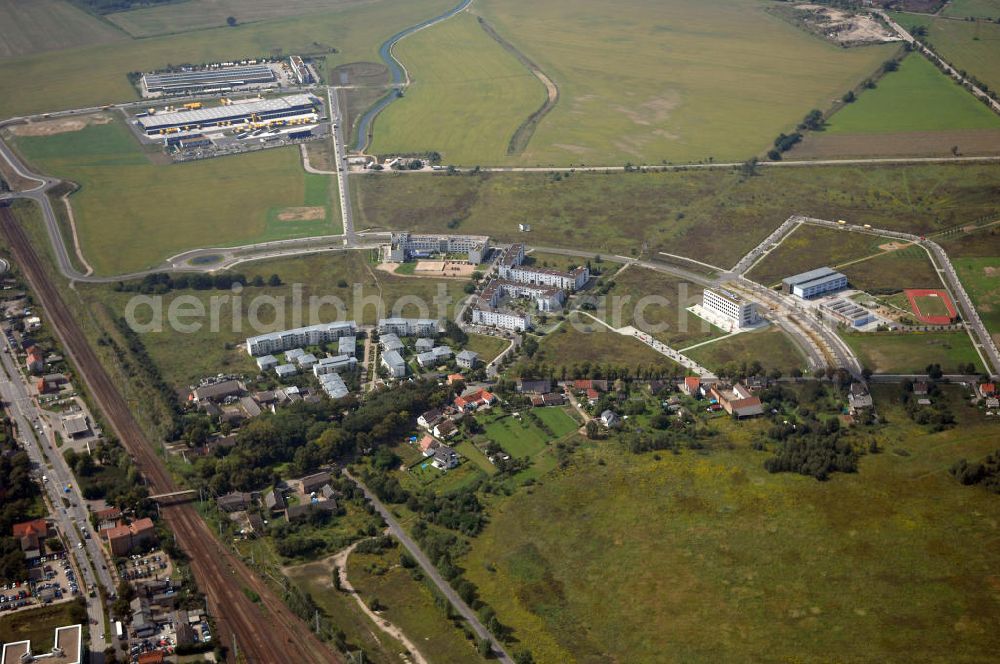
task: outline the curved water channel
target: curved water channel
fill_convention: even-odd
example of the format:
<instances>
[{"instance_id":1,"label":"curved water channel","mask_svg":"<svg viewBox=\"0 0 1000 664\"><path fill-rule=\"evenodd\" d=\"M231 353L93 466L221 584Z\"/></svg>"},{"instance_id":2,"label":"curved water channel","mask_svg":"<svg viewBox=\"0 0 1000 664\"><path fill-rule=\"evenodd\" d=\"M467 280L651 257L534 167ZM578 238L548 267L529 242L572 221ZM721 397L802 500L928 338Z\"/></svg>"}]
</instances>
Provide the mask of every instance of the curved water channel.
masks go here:
<instances>
[{"instance_id":1,"label":"curved water channel","mask_svg":"<svg viewBox=\"0 0 1000 664\"><path fill-rule=\"evenodd\" d=\"M379 50L380 58L390 71L393 85L397 85L403 82L405 73L403 66L391 52L396 43L410 34L451 17L463 10L471 4L472 0L462 0L457 6L442 14L405 29L388 38L381 46ZM391 103L398 98L396 87L387 94L378 100L362 117L359 124L356 151L360 152L364 150L368 142L369 129L376 116Z\"/></svg>"}]
</instances>

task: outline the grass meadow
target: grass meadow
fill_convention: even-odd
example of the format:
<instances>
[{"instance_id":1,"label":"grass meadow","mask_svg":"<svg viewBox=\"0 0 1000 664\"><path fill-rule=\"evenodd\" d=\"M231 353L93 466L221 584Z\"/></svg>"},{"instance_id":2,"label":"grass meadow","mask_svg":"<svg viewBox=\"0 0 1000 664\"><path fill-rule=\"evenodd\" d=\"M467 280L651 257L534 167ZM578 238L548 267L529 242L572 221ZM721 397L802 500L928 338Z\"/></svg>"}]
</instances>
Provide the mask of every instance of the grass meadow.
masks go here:
<instances>
[{"instance_id":1,"label":"grass meadow","mask_svg":"<svg viewBox=\"0 0 1000 664\"><path fill-rule=\"evenodd\" d=\"M60 49L75 48L111 43L127 39L126 35L105 22L76 7L68 0L0 0L0 63L9 58Z\"/></svg>"},{"instance_id":2,"label":"grass meadow","mask_svg":"<svg viewBox=\"0 0 1000 664\"><path fill-rule=\"evenodd\" d=\"M525 241L538 246L559 246L611 254L638 255L645 244L648 257L665 250L729 268L792 214L871 224L876 227L917 232L930 232L1000 212L1000 199L993 193L1000 184L1000 172L992 165L937 165L931 166L828 167L763 169L759 175L744 180L731 171L648 173L574 173L569 175L540 173L489 173L478 175L369 175L350 178L357 227L404 229L420 232L485 233L500 241ZM533 229L528 237L518 232L517 223L529 219Z\"/></svg>"},{"instance_id":3,"label":"grass meadow","mask_svg":"<svg viewBox=\"0 0 1000 664\"><path fill-rule=\"evenodd\" d=\"M32 651L39 654L50 652L53 646L56 628L75 624L86 621L86 609L81 600L75 599L68 602L44 606L11 614L5 614L0 620L0 643L7 643L25 640L31 640ZM83 629L86 636L88 628L85 623Z\"/></svg>"},{"instance_id":4,"label":"grass meadow","mask_svg":"<svg viewBox=\"0 0 1000 664\"><path fill-rule=\"evenodd\" d=\"M749 443L769 426L765 421L735 426L724 417L709 423L723 435L708 451L626 455L611 441L586 447L566 470L552 472L537 486L494 504L487 528L460 562L484 598L539 664L618 661L643 662L796 661L827 660L831 652L844 661L895 661L901 653L919 652L927 660L986 661L1000 644L993 571L998 561L993 523L1000 517L1000 499L984 490L958 485L946 471L957 458L977 459L996 448L992 423L953 396L960 426L934 435L911 423L898 404L897 386L875 390L876 405L894 427L874 432L884 453L863 457L858 474L836 476L826 482L791 474L768 474L762 466L769 453L751 451Z\"/></svg>"},{"instance_id":5,"label":"grass meadow","mask_svg":"<svg viewBox=\"0 0 1000 664\"><path fill-rule=\"evenodd\" d=\"M100 105L137 99L137 93L127 79L128 72L162 68L170 64L226 61L252 57L298 54L325 54L327 67L363 60L378 61L378 46L390 35L452 6L451 0L380 0L370 3L353 3L325 12L277 19L270 21L196 31L30 55L4 60L0 72L0 90L18 90L18 95L0 95L0 117Z\"/></svg>"},{"instance_id":6,"label":"grass meadow","mask_svg":"<svg viewBox=\"0 0 1000 664\"><path fill-rule=\"evenodd\" d=\"M757 361L767 370L779 369L787 376L792 369L805 369L807 365L806 360L802 352L780 329L773 325L762 329L724 338L685 352L685 354L710 370L714 370L730 363L747 364Z\"/></svg>"},{"instance_id":7,"label":"grass meadow","mask_svg":"<svg viewBox=\"0 0 1000 664\"><path fill-rule=\"evenodd\" d=\"M875 257L841 266L837 268L847 276L851 285L855 288L869 292L876 291L882 292L900 290L908 288L942 288L942 282L925 250L918 246L910 246L899 250L881 254Z\"/></svg>"},{"instance_id":8,"label":"grass meadow","mask_svg":"<svg viewBox=\"0 0 1000 664\"><path fill-rule=\"evenodd\" d=\"M516 458L535 457L553 440L561 438L578 428L577 422L560 407L533 408L529 412L533 413L552 431L551 436L523 415L519 420L506 414L485 424L485 436L500 445L505 452Z\"/></svg>"},{"instance_id":9,"label":"grass meadow","mask_svg":"<svg viewBox=\"0 0 1000 664\"><path fill-rule=\"evenodd\" d=\"M539 126L517 163L535 165L652 163L710 159L745 159L762 151L780 131L788 132L811 108L823 108L876 69L897 47L888 45L846 50L809 35L766 11L767 4L758 0L669 0L658 2L607 3L602 0L539 3L531 0L487 0L474 6L503 37L539 66L559 86L560 101Z\"/></svg>"},{"instance_id":10,"label":"grass meadow","mask_svg":"<svg viewBox=\"0 0 1000 664\"><path fill-rule=\"evenodd\" d=\"M912 54L903 60L898 71L889 73L880 80L876 89L864 91L854 103L846 105L832 117L825 131L834 134L862 134L995 128L1000 130L1000 118L952 79L941 72L926 58L918 54Z\"/></svg>"},{"instance_id":11,"label":"grass meadow","mask_svg":"<svg viewBox=\"0 0 1000 664\"><path fill-rule=\"evenodd\" d=\"M973 302L983 322L996 342L1000 344L1000 257L991 257L987 258L959 258L951 260L966 290Z\"/></svg>"},{"instance_id":12,"label":"grass meadow","mask_svg":"<svg viewBox=\"0 0 1000 664\"><path fill-rule=\"evenodd\" d=\"M362 4L362 0L186 0L186 1L144 7L108 14L106 18L134 38L145 38L160 35L223 27L227 27L227 18L232 16L241 24L255 23L327 11Z\"/></svg>"},{"instance_id":13,"label":"grass meadow","mask_svg":"<svg viewBox=\"0 0 1000 664\"><path fill-rule=\"evenodd\" d=\"M213 298L218 298L218 329L214 332L206 320L199 330L186 333L164 324L162 332L148 332L140 335L150 355L170 385L181 391L201 377L224 372L257 374L257 367L244 350L236 347L248 336L275 330L341 319L356 319L359 324L374 324L378 318L385 317L405 295L426 301L431 308L423 313L412 305L403 306L398 312L410 316L439 316L432 301L441 289L452 302L439 313L442 318L451 314L454 303L464 296L462 289L464 282L457 280L442 281L397 277L369 268L361 251L244 263L236 269L251 280L258 275L266 280L274 273L284 282L280 287L247 287L235 308L229 291L175 291L162 297L164 313L178 297L194 297L202 303L206 311L211 311ZM133 294L116 292L109 286L79 284L78 288L89 308L111 321L122 316ZM264 329L256 332L252 326L251 308L257 296L278 298L280 315L275 315L275 307L262 300L256 318ZM149 321L148 308L139 308L135 316L142 324ZM295 317L295 293L300 293L302 307L299 321ZM381 312L376 304L380 295L387 308ZM312 296L329 300L316 300L315 309L309 305Z\"/></svg>"},{"instance_id":14,"label":"grass meadow","mask_svg":"<svg viewBox=\"0 0 1000 664\"><path fill-rule=\"evenodd\" d=\"M348 559L348 579L358 592L362 600L367 603L375 598L383 608L377 614L401 629L429 661L464 663L477 663L486 661L476 651L474 641L466 638L463 632L448 617L442 602L426 581L416 581L408 570L400 566L400 547L377 554L355 553Z\"/></svg>"},{"instance_id":15,"label":"grass meadow","mask_svg":"<svg viewBox=\"0 0 1000 664\"><path fill-rule=\"evenodd\" d=\"M864 367L876 373L925 373L926 367L933 363L939 364L945 373L958 373L959 364L974 363L979 371L983 370L982 362L965 331L926 333L922 332L898 333L840 333L842 337L858 357Z\"/></svg>"},{"instance_id":16,"label":"grass meadow","mask_svg":"<svg viewBox=\"0 0 1000 664\"><path fill-rule=\"evenodd\" d=\"M601 324L575 313L569 319L539 341L539 350L531 360L542 368L550 369L558 379L565 369L571 376L573 369L586 366L601 367L610 366L626 368L633 372L636 368L654 369L666 375L685 375L684 369L637 339L619 335ZM520 375L516 366L513 375ZM571 321L578 321L572 326Z\"/></svg>"},{"instance_id":17,"label":"grass meadow","mask_svg":"<svg viewBox=\"0 0 1000 664\"><path fill-rule=\"evenodd\" d=\"M769 286L780 282L782 278L824 266L833 267L841 263L879 253L879 246L888 240L865 234L832 229L824 227L802 224L785 237L784 241L753 267L747 276L760 283Z\"/></svg>"},{"instance_id":18,"label":"grass meadow","mask_svg":"<svg viewBox=\"0 0 1000 664\"><path fill-rule=\"evenodd\" d=\"M70 198L80 235L83 253L98 274L118 274L154 266L167 257L193 247L243 244L252 241L339 233L341 229L337 197L329 194L331 179L325 176L307 174L302 170L297 147L280 148L237 156L174 164L153 163L121 120L103 124L91 124L82 130L41 137L25 136L16 138L15 147L32 165L43 172L79 183L81 189ZM277 212L291 206L326 206L326 219L311 221L278 221Z\"/></svg>"},{"instance_id":19,"label":"grass meadow","mask_svg":"<svg viewBox=\"0 0 1000 664\"><path fill-rule=\"evenodd\" d=\"M942 16L965 18L969 17L980 18L1000 18L1000 0L950 0L941 12Z\"/></svg>"},{"instance_id":20,"label":"grass meadow","mask_svg":"<svg viewBox=\"0 0 1000 664\"><path fill-rule=\"evenodd\" d=\"M927 26L928 33L925 38L937 52L958 70L963 70L987 84L993 90L1000 89L1000 24L981 21L966 21L935 18L927 15L905 14L896 13L892 16L899 24L908 29L914 26Z\"/></svg>"},{"instance_id":21,"label":"grass meadow","mask_svg":"<svg viewBox=\"0 0 1000 664\"><path fill-rule=\"evenodd\" d=\"M415 34L398 43L393 52L409 71L412 82L405 95L380 113L374 125L374 140L368 151L372 153L410 153L439 151L445 164L468 165L505 163L508 143L522 121L543 103L546 97L545 88L524 66L486 33L471 14L463 13Z\"/></svg>"},{"instance_id":22,"label":"grass meadow","mask_svg":"<svg viewBox=\"0 0 1000 664\"><path fill-rule=\"evenodd\" d=\"M493 336L474 334L469 334L467 343L462 348L478 353L480 362L485 363L489 363L499 355L508 346L508 342Z\"/></svg>"}]
</instances>

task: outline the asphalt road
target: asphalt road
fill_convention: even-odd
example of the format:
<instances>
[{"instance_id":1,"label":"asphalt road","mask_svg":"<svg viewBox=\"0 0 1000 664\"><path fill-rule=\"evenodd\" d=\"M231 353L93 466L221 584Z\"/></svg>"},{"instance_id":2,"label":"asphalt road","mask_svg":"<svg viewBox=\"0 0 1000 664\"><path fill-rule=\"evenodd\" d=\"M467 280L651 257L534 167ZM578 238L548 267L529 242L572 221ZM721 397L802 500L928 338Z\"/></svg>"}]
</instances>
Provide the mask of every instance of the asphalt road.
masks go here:
<instances>
[{"instance_id":1,"label":"asphalt road","mask_svg":"<svg viewBox=\"0 0 1000 664\"><path fill-rule=\"evenodd\" d=\"M102 586L109 597L115 593L115 585L96 532L89 521L89 514L79 488L60 451L53 443L53 435L38 412L37 404L29 394L9 352L5 337L2 342L4 351L0 354L0 394L16 427L19 439L38 469L38 474L47 478L42 484L52 507L51 515L64 535L79 574L77 581L86 602L91 625L90 633L91 663L103 662L103 651L108 645L104 638L105 628L105 614L99 594L89 598L88 591ZM69 501L69 507L64 507L63 498ZM89 533L89 538L80 537L83 532Z\"/></svg>"},{"instance_id":2,"label":"asphalt road","mask_svg":"<svg viewBox=\"0 0 1000 664\"><path fill-rule=\"evenodd\" d=\"M356 246L356 239L353 220L353 211L350 201L350 192L347 179L348 169L346 158L346 149L344 143L342 121L342 115L340 111L338 94L333 88L327 87L328 106L331 122L331 134L336 164L336 171L344 238L344 245L349 248Z\"/></svg>"},{"instance_id":3,"label":"asphalt road","mask_svg":"<svg viewBox=\"0 0 1000 664\"><path fill-rule=\"evenodd\" d=\"M390 531L411 554L426 574L450 603L468 622L479 638L488 638L491 642L495 659L506 664L514 663L503 647L482 624L476 614L455 592L447 581L443 579L435 567L416 543L394 517L391 512L368 488L365 484L344 469L344 474L362 490L367 498L384 519Z\"/></svg>"}]
</instances>

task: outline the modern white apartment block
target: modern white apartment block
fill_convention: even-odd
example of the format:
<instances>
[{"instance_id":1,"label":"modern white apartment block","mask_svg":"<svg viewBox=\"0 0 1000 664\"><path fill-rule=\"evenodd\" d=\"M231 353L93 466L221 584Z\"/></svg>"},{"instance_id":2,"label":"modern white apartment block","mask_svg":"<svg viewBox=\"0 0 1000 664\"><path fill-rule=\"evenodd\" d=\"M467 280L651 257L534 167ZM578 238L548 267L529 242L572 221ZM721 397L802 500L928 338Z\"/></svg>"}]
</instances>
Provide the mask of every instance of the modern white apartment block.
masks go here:
<instances>
[{"instance_id":1,"label":"modern white apartment block","mask_svg":"<svg viewBox=\"0 0 1000 664\"><path fill-rule=\"evenodd\" d=\"M538 268L523 265L525 255L523 243L515 243L506 249L498 263L497 272L500 279L520 283L541 285L571 291L579 290L587 283L590 277L589 268L581 267L569 272Z\"/></svg>"},{"instance_id":2,"label":"modern white apartment block","mask_svg":"<svg viewBox=\"0 0 1000 664\"><path fill-rule=\"evenodd\" d=\"M314 375L318 377L326 374L335 373L339 373L355 369L357 365L357 360L355 357L346 355L339 355L337 356L324 358L316 362L312 367Z\"/></svg>"},{"instance_id":3,"label":"modern white apartment block","mask_svg":"<svg viewBox=\"0 0 1000 664\"><path fill-rule=\"evenodd\" d=\"M405 231L392 234L388 250L388 259L392 262L404 262L418 258L424 258L436 255L459 254L466 254L468 262L474 264L479 264L483 262L490 250L489 237L473 235L445 235L413 234Z\"/></svg>"},{"instance_id":4,"label":"modern white apartment block","mask_svg":"<svg viewBox=\"0 0 1000 664\"><path fill-rule=\"evenodd\" d=\"M303 346L326 344L345 336L352 336L356 334L357 328L355 321L341 321L298 328L247 338L246 347L248 354L254 357L271 354Z\"/></svg>"},{"instance_id":5,"label":"modern white apartment block","mask_svg":"<svg viewBox=\"0 0 1000 664\"><path fill-rule=\"evenodd\" d=\"M400 337L409 337L413 336L424 337L432 337L438 334L439 321L435 319L423 319L401 318L392 318L380 319L378 322L378 330L380 335L389 334L394 334Z\"/></svg>"},{"instance_id":6,"label":"modern white apartment block","mask_svg":"<svg viewBox=\"0 0 1000 664\"><path fill-rule=\"evenodd\" d=\"M488 308L475 308L472 312L472 320L473 324L510 330L523 332L531 328L531 320L529 316L513 312L499 311Z\"/></svg>"},{"instance_id":7,"label":"modern white apartment block","mask_svg":"<svg viewBox=\"0 0 1000 664\"><path fill-rule=\"evenodd\" d=\"M407 370L407 365L398 351L389 351L381 354L381 364L388 372L391 377L396 378L400 378L405 377Z\"/></svg>"},{"instance_id":8,"label":"modern white apartment block","mask_svg":"<svg viewBox=\"0 0 1000 664\"><path fill-rule=\"evenodd\" d=\"M748 301L741 297L724 289L704 289L702 307L708 311L723 318L732 323L735 329L740 329L752 326L759 321L755 303Z\"/></svg>"},{"instance_id":9,"label":"modern white apartment block","mask_svg":"<svg viewBox=\"0 0 1000 664\"><path fill-rule=\"evenodd\" d=\"M541 285L521 283L501 280L492 280L484 289L480 299L491 307L496 307L504 296L533 299L539 311L548 312L560 310L566 299L565 291L559 288Z\"/></svg>"}]
</instances>

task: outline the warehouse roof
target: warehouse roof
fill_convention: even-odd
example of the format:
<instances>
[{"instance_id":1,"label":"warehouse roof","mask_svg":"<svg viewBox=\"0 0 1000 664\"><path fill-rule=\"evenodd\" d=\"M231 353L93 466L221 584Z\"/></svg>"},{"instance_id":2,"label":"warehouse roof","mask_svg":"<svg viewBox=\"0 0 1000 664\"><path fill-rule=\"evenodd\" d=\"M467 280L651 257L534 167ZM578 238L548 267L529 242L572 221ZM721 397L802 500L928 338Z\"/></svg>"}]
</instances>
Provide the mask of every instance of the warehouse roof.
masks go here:
<instances>
[{"instance_id":1,"label":"warehouse roof","mask_svg":"<svg viewBox=\"0 0 1000 664\"><path fill-rule=\"evenodd\" d=\"M829 267L822 267L788 277L782 280L784 284L791 286L798 285L824 277L835 274L835 271Z\"/></svg>"},{"instance_id":2,"label":"warehouse roof","mask_svg":"<svg viewBox=\"0 0 1000 664\"><path fill-rule=\"evenodd\" d=\"M159 113L155 115L139 118L138 123L145 129L181 124L198 124L209 123L229 118L242 117L255 113L259 114L283 111L302 106L318 106L321 102L309 95L299 94L284 97L265 99L236 104L169 113Z\"/></svg>"}]
</instances>

